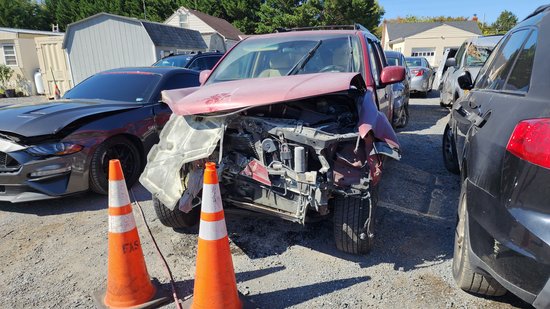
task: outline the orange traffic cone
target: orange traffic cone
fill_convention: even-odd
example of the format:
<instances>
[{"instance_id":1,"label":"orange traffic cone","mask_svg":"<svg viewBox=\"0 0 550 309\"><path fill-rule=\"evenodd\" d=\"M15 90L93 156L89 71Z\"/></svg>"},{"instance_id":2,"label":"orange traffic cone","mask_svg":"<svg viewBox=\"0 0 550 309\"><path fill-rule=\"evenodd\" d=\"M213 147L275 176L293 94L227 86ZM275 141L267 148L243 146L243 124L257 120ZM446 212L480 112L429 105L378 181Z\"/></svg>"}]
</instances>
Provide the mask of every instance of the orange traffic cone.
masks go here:
<instances>
[{"instance_id":1,"label":"orange traffic cone","mask_svg":"<svg viewBox=\"0 0 550 309\"><path fill-rule=\"evenodd\" d=\"M109 206L108 265L107 286L106 291L101 291L96 295L96 304L101 307L114 308L146 308L160 304L168 300L168 298L156 296L156 289L153 285L148 274L132 209L124 177L119 160L109 160L109 189L108 196Z\"/></svg>"},{"instance_id":2,"label":"orange traffic cone","mask_svg":"<svg viewBox=\"0 0 550 309\"><path fill-rule=\"evenodd\" d=\"M196 309L202 308L215 309L223 309L242 308L243 304L239 298L227 232L215 163L209 162L205 167L200 221L194 292L193 297L184 303L184 307L190 307Z\"/></svg>"}]
</instances>

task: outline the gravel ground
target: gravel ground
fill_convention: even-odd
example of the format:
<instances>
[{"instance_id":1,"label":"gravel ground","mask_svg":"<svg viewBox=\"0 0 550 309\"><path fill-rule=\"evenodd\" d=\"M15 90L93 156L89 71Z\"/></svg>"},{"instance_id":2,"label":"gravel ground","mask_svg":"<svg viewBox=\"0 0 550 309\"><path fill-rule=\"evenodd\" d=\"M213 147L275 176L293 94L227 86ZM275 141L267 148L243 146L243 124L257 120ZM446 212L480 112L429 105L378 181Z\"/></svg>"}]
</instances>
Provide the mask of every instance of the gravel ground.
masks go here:
<instances>
[{"instance_id":1,"label":"gravel ground","mask_svg":"<svg viewBox=\"0 0 550 309\"><path fill-rule=\"evenodd\" d=\"M31 97L26 97L6 98L0 98L0 106L11 105L16 104L20 104L20 103L24 104L37 103L46 101L49 99L45 96L29 96Z\"/></svg>"},{"instance_id":2,"label":"gravel ground","mask_svg":"<svg viewBox=\"0 0 550 309\"><path fill-rule=\"evenodd\" d=\"M506 308L529 307L512 295L499 298L479 298L463 292L455 286L451 272L455 214L459 192L459 178L445 171L440 154L441 135L449 112L439 107L435 92L431 98L411 99L409 126L398 133L405 154L400 162L388 162L380 189L380 198L376 228L376 242L373 250L368 256L354 256L338 252L333 243L331 222L319 222L304 227L277 219L228 214L228 228L239 290L260 308ZM106 286L107 244L107 199L90 193L64 199L22 204L0 203L0 308L27 308L32 305L47 308L94 308L91 294ZM149 193L137 184L133 189L157 240L174 274L179 294L182 298L192 294L197 231L182 232L163 227L155 217ZM134 207L143 248L150 275L159 279L164 289L169 289L166 273L153 247L140 216Z\"/></svg>"}]
</instances>

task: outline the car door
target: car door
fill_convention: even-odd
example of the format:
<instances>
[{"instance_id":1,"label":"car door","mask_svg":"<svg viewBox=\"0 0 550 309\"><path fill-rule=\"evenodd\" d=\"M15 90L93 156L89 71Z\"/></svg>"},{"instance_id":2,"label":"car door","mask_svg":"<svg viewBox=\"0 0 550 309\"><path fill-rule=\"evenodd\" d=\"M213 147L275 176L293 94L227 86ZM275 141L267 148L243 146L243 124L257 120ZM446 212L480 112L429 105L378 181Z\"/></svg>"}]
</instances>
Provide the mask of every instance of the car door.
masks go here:
<instances>
[{"instance_id":1,"label":"car door","mask_svg":"<svg viewBox=\"0 0 550 309\"><path fill-rule=\"evenodd\" d=\"M161 99L161 91L200 86L199 80L198 73L194 72L188 72L184 73L178 73L169 75L165 77L160 86L156 97L159 99L154 103L153 108L156 129L159 134L165 124L169 119L172 112L171 111L167 104L163 103L160 99Z\"/></svg>"},{"instance_id":2,"label":"car door","mask_svg":"<svg viewBox=\"0 0 550 309\"><path fill-rule=\"evenodd\" d=\"M379 109L387 118L391 124L392 118L392 108L390 102L391 85L381 86L380 78L381 72L383 67L387 65L385 58L379 47L377 43L367 38L368 46L369 61L371 70L376 86L376 90L378 99Z\"/></svg>"},{"instance_id":3,"label":"car door","mask_svg":"<svg viewBox=\"0 0 550 309\"><path fill-rule=\"evenodd\" d=\"M528 91L537 39L537 30L529 28L523 28L515 31L507 36L502 45L495 50L481 70L475 84L475 88L461 101L453 107L453 118L457 120L457 126L455 139L459 158L465 158L468 163L468 176L481 187L490 192L497 190L498 184L494 179L499 177L501 170L501 160L506 150L506 146L513 129L523 115L521 103Z\"/></svg>"},{"instance_id":4,"label":"car door","mask_svg":"<svg viewBox=\"0 0 550 309\"><path fill-rule=\"evenodd\" d=\"M457 65L449 67L445 73L446 76L441 93L441 101L446 104L450 104L454 98L454 93L459 72L458 71L462 63L463 58L465 53L467 43L466 42L461 45L455 56L456 64Z\"/></svg>"}]
</instances>

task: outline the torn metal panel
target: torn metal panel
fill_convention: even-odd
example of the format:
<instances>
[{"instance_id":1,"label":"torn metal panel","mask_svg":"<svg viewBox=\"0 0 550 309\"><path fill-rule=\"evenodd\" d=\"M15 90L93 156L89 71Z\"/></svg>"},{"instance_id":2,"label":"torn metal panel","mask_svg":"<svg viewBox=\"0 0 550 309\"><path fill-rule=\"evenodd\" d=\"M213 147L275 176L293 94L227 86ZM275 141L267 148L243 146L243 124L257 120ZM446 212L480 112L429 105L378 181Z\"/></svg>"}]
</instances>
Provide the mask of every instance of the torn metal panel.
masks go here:
<instances>
[{"instance_id":1,"label":"torn metal panel","mask_svg":"<svg viewBox=\"0 0 550 309\"><path fill-rule=\"evenodd\" d=\"M216 148L223 134L223 125L225 121L225 117L213 118L204 118L192 116L187 116L183 117L173 114L167 123L160 135L160 142L152 148L148 155L147 164L140 178L142 185L160 200L166 207L173 208L182 195L184 190L180 176L180 170L183 164L206 158L212 154Z\"/></svg>"}]
</instances>

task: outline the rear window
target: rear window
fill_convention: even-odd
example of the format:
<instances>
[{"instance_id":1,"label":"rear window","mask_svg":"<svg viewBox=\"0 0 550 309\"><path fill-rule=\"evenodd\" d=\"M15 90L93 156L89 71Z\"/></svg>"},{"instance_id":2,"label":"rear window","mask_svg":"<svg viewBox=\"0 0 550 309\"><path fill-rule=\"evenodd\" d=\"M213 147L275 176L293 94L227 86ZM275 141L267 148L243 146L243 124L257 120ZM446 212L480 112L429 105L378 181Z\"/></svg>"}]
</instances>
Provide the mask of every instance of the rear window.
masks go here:
<instances>
[{"instance_id":1,"label":"rear window","mask_svg":"<svg viewBox=\"0 0 550 309\"><path fill-rule=\"evenodd\" d=\"M128 102L144 102L150 99L153 90L161 79L160 74L129 72L109 72L97 74L83 81L67 92L63 98L68 99L95 99Z\"/></svg>"},{"instance_id":2,"label":"rear window","mask_svg":"<svg viewBox=\"0 0 550 309\"><path fill-rule=\"evenodd\" d=\"M423 66L422 63L422 59L420 58L406 58L406 62L408 66Z\"/></svg>"},{"instance_id":3,"label":"rear window","mask_svg":"<svg viewBox=\"0 0 550 309\"><path fill-rule=\"evenodd\" d=\"M483 66L483 65L491 53L493 47L487 47L477 46L471 43L467 46L466 52L466 56L465 60L466 62L465 66Z\"/></svg>"},{"instance_id":4,"label":"rear window","mask_svg":"<svg viewBox=\"0 0 550 309\"><path fill-rule=\"evenodd\" d=\"M389 66L398 66L399 64L398 58L388 57L386 58Z\"/></svg>"},{"instance_id":5,"label":"rear window","mask_svg":"<svg viewBox=\"0 0 550 309\"><path fill-rule=\"evenodd\" d=\"M194 56L195 55L183 55L179 56L173 56L162 59L157 62L152 65L154 66L167 66L180 67L184 68L187 64Z\"/></svg>"}]
</instances>

